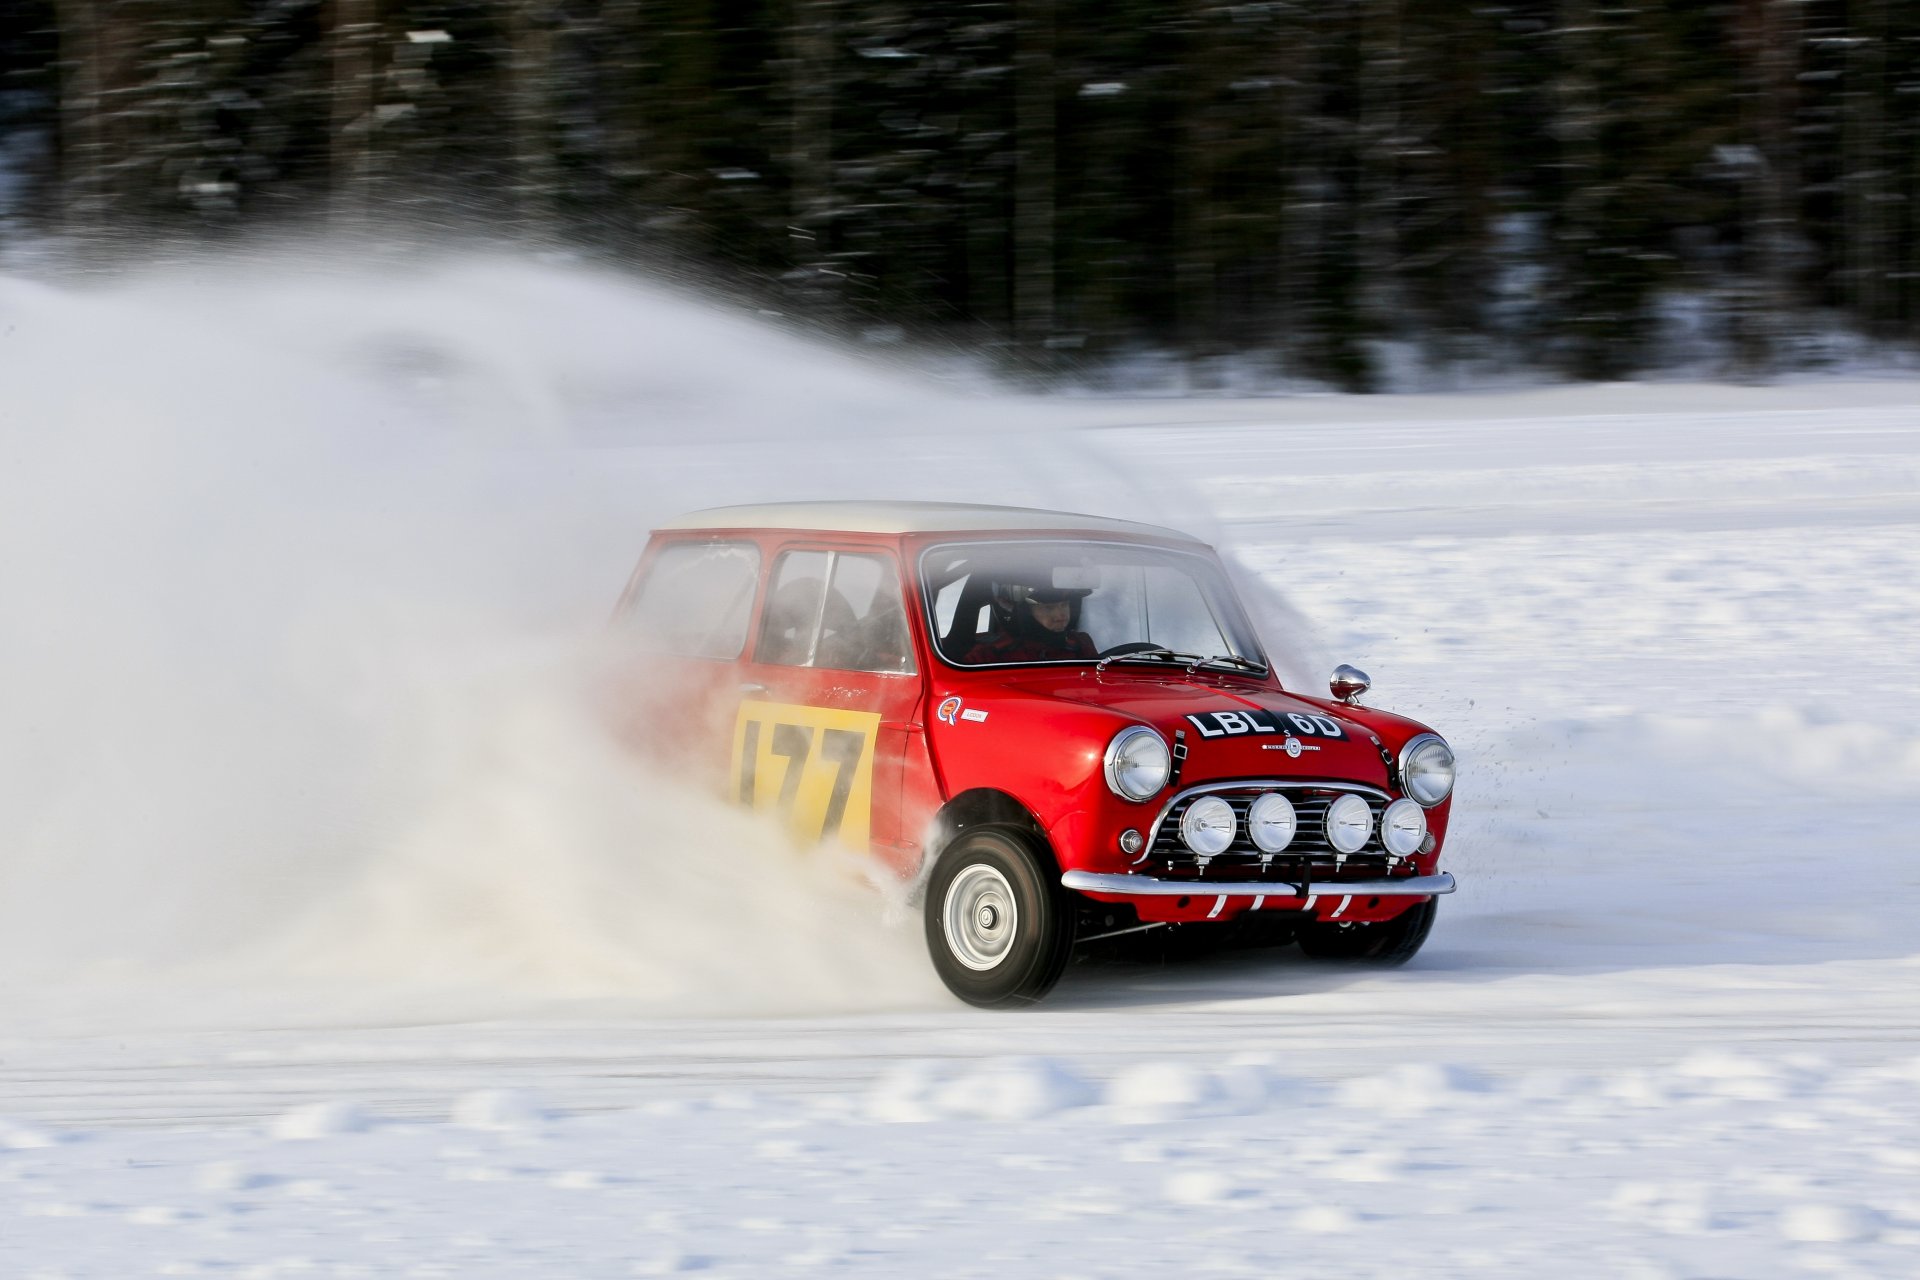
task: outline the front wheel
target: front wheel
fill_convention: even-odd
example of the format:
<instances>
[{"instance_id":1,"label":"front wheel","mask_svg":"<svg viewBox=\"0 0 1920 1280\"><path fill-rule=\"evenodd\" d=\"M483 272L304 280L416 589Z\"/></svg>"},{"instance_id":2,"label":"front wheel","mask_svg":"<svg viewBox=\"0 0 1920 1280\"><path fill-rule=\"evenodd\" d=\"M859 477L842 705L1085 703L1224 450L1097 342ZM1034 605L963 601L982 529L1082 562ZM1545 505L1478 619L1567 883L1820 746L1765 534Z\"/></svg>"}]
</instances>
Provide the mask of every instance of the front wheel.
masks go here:
<instances>
[{"instance_id":1,"label":"front wheel","mask_svg":"<svg viewBox=\"0 0 1920 1280\"><path fill-rule=\"evenodd\" d=\"M1317 922L1301 926L1297 933L1297 941L1305 955L1318 959L1358 962L1381 967L1397 967L1412 959L1428 937L1437 912L1437 898L1428 898L1389 920L1377 923L1353 923Z\"/></svg>"},{"instance_id":2,"label":"front wheel","mask_svg":"<svg viewBox=\"0 0 1920 1280\"><path fill-rule=\"evenodd\" d=\"M933 965L948 989L965 1002L984 1008L1035 1003L1055 985L1067 963L1073 940L1072 919L1046 859L1031 836L1012 827L984 827L962 834L939 858L925 892L925 933Z\"/></svg>"}]
</instances>

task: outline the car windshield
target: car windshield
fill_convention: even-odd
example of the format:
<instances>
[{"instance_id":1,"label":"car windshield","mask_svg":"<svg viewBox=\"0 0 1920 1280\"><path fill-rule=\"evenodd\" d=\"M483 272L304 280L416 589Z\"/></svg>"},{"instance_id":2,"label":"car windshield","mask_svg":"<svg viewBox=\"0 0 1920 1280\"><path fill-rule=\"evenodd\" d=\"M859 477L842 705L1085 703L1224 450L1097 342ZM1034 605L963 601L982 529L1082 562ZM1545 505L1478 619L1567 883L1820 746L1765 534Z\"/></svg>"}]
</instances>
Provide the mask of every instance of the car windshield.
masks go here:
<instances>
[{"instance_id":1,"label":"car windshield","mask_svg":"<svg viewBox=\"0 0 1920 1280\"><path fill-rule=\"evenodd\" d=\"M984 541L934 546L922 554L920 572L931 632L940 656L956 666L985 666L1045 662L1217 663L1223 668L1265 671L1267 662L1217 563L1209 556L1145 545L1088 541Z\"/></svg>"}]
</instances>

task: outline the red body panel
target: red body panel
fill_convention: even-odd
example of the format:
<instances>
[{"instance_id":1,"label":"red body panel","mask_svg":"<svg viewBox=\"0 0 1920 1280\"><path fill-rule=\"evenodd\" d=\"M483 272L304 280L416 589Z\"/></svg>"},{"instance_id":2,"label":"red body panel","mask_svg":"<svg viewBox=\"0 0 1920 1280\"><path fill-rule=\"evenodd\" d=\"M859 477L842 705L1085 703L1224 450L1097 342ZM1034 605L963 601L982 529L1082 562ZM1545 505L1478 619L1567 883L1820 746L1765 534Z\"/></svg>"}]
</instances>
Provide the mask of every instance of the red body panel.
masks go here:
<instances>
[{"instance_id":1,"label":"red body panel","mask_svg":"<svg viewBox=\"0 0 1920 1280\"><path fill-rule=\"evenodd\" d=\"M769 797L803 808L816 779L824 794L841 775L817 763L822 745L866 735L857 766L870 785L848 789L866 803L866 812L843 816L825 835L851 834L904 878L922 874L944 805L967 792L996 791L1018 803L1044 832L1061 871L1125 872L1135 860L1120 849L1122 832L1149 830L1179 790L1211 781L1254 780L1357 783L1399 797L1391 763L1408 740L1428 729L1404 717L1285 690L1275 677L1130 663L968 669L949 665L934 652L915 574L920 551L937 543L961 540L1061 538L1059 531L892 535L747 529L657 532L615 613L623 615L659 549L673 542L752 542L761 549L761 574L745 651L737 661L649 657L638 678L655 687L649 719L669 722L681 747L692 745L696 768L726 777L731 794L766 806ZM783 550L835 550L888 556L897 571L914 652L913 674L883 674L764 663L756 652L769 577ZM1134 723L1150 725L1171 743L1182 734L1188 753L1176 780L1150 801L1135 804L1114 794L1103 778L1103 755L1114 734ZM1189 897L1090 897L1131 903L1142 921L1221 919L1253 907L1253 899L1235 898L1223 913L1212 894ZM1331 885L1311 906L1320 915L1355 921L1388 919L1420 899L1392 897L1343 901ZM1451 800L1426 811L1433 848L1409 860L1418 875L1438 868ZM757 724L795 744L807 737L815 755L769 756ZM1265 909L1302 910L1307 901L1275 896L1263 902ZM821 835L807 825L802 840Z\"/></svg>"}]
</instances>

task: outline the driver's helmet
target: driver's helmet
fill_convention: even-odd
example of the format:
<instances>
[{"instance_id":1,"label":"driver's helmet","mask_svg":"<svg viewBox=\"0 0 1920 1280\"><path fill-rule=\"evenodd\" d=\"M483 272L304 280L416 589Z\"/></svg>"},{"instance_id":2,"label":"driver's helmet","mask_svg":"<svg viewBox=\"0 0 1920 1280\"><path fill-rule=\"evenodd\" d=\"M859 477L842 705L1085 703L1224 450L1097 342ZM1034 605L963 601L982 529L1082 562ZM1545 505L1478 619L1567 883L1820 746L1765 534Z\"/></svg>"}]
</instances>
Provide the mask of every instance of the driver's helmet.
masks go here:
<instances>
[{"instance_id":1,"label":"driver's helmet","mask_svg":"<svg viewBox=\"0 0 1920 1280\"><path fill-rule=\"evenodd\" d=\"M997 612L1005 619L1009 620L1026 615L1027 610L1018 606L1079 601L1092 594L1092 587L1065 587L1014 582L1000 582L995 584L993 594Z\"/></svg>"}]
</instances>

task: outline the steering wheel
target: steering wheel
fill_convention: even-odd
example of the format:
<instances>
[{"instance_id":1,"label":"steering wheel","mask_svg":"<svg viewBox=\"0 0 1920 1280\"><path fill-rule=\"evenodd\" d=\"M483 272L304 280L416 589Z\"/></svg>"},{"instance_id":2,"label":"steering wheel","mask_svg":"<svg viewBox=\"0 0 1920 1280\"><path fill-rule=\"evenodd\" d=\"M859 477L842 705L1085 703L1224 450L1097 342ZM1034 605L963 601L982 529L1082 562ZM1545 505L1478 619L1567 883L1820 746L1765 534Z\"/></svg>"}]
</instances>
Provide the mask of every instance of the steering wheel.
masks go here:
<instances>
[{"instance_id":1,"label":"steering wheel","mask_svg":"<svg viewBox=\"0 0 1920 1280\"><path fill-rule=\"evenodd\" d=\"M1103 659L1134 653L1163 650L1165 646L1155 642L1135 641L1114 645L1098 653L1097 657Z\"/></svg>"}]
</instances>

